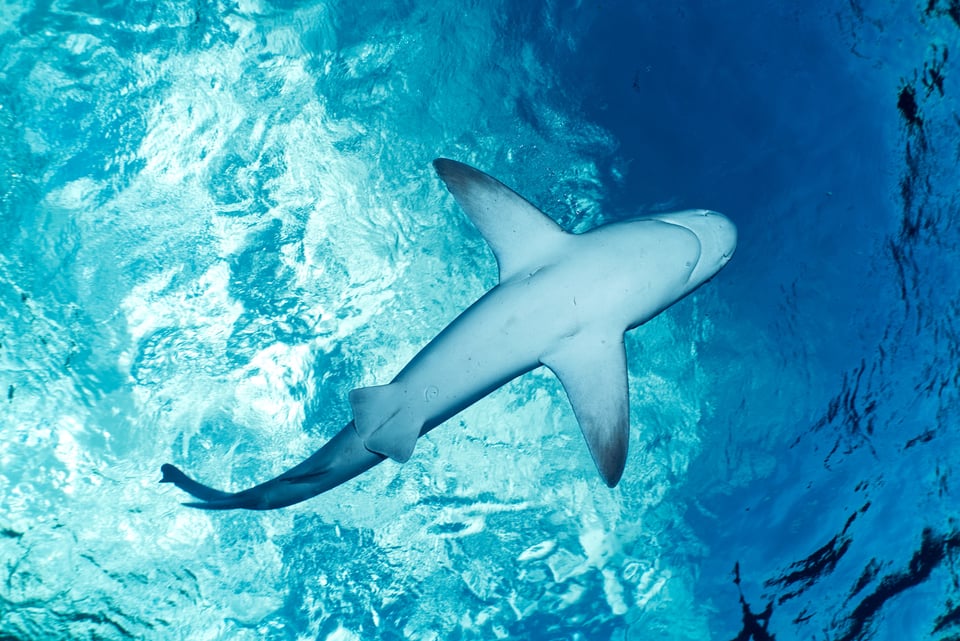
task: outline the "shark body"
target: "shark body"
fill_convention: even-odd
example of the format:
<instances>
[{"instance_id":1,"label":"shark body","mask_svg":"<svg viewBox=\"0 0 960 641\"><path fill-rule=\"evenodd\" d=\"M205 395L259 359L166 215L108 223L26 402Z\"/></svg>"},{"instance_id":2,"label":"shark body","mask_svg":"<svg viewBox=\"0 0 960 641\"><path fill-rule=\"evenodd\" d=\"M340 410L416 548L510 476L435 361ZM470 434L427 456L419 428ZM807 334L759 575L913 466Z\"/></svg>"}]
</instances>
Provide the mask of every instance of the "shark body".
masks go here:
<instances>
[{"instance_id":1,"label":"shark body","mask_svg":"<svg viewBox=\"0 0 960 641\"><path fill-rule=\"evenodd\" d=\"M582 234L570 234L514 191L483 172L453 160L438 159L433 163L441 179L494 251L499 269L499 282L437 335L388 384L352 390L350 397L354 420L305 461L270 481L238 493L221 492L194 481L170 463L162 467L163 478L200 500L186 505L208 509L272 509L297 503L337 486L388 458L403 463L411 457L418 438L511 380L538 367L547 366L560 379L601 476L611 488L619 482L625 466L629 433L628 377L623 333L644 323L712 278L732 257L737 241L736 227L724 215L703 209L650 216L601 226Z\"/></svg>"}]
</instances>

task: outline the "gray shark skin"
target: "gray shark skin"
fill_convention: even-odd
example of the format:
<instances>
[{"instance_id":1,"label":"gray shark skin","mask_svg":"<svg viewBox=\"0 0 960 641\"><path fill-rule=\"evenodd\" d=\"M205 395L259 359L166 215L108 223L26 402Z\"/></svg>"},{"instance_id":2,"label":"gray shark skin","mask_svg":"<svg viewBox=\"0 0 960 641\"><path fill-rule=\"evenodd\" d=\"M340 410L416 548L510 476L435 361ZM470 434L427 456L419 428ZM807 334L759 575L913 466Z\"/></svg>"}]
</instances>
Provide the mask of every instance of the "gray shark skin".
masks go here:
<instances>
[{"instance_id":1,"label":"gray shark skin","mask_svg":"<svg viewBox=\"0 0 960 641\"><path fill-rule=\"evenodd\" d=\"M389 384L352 390L349 397L355 419L305 461L270 481L237 493L220 492L192 480L171 464L162 465L163 482L170 482L199 500L185 505L207 509L272 509L294 504L334 488L388 458L403 463L411 457L418 438L513 379L543 365L560 379L602 479L612 488L619 482L625 467L629 433L628 376L623 334L646 322L712 278L732 258L738 237L734 224L721 214L703 209L656 215L604 225L581 234L569 234L533 205L494 178L461 162L440 158L432 163L445 185L493 249L499 268L499 282L430 341Z\"/></svg>"}]
</instances>

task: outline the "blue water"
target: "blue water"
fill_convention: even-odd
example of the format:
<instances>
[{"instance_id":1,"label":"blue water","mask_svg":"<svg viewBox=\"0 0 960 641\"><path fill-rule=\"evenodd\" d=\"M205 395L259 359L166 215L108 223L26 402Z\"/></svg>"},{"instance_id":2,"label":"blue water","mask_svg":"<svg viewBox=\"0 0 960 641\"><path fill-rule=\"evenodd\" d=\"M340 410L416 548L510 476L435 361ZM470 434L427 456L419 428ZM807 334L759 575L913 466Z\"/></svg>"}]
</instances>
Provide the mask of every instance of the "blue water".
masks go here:
<instances>
[{"instance_id":1,"label":"blue water","mask_svg":"<svg viewBox=\"0 0 960 641\"><path fill-rule=\"evenodd\" d=\"M957 411L960 407L960 103L960 7L955 0L916 3L818 0L781 8L760 2L308 2L242 0L238 3L13 1L0 8L0 639L612 639L820 640L960 638ZM628 337L632 430L627 473L614 491L600 481L558 382L544 371L520 378L425 437L406 466L389 462L319 498L281 511L210 513L182 508L183 493L158 483L160 465L170 460L209 484L235 490L272 477L312 453L349 420L348 391L387 381L452 318L496 281L494 258L430 169L440 154L472 163L511 184L570 230L666 208L707 207L726 213L740 228L738 254L713 282Z\"/></svg>"}]
</instances>

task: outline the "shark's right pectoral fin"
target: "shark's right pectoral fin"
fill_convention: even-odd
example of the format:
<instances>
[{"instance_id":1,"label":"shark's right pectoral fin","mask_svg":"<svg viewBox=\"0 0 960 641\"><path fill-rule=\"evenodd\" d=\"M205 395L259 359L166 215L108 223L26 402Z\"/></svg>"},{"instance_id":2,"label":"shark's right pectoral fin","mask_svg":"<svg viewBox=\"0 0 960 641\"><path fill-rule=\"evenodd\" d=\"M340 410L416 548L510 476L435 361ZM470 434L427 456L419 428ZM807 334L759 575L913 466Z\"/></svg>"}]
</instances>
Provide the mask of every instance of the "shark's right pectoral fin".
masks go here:
<instances>
[{"instance_id":1,"label":"shark's right pectoral fin","mask_svg":"<svg viewBox=\"0 0 960 641\"><path fill-rule=\"evenodd\" d=\"M402 388L394 384L354 389L350 393L349 398L353 411L356 431L369 451L388 457L400 463L405 463L412 455L423 424L407 409Z\"/></svg>"},{"instance_id":2,"label":"shark's right pectoral fin","mask_svg":"<svg viewBox=\"0 0 960 641\"><path fill-rule=\"evenodd\" d=\"M468 165L449 159L439 158L434 161L434 167L448 189L489 244L498 262L500 283L505 282L516 276L524 277L553 261L562 250L569 237L558 224L524 198L496 179Z\"/></svg>"},{"instance_id":3,"label":"shark's right pectoral fin","mask_svg":"<svg viewBox=\"0 0 960 641\"><path fill-rule=\"evenodd\" d=\"M592 456L602 477L609 487L617 486L625 467L629 437L629 408L627 367L623 336L619 335L578 335L542 361L560 380L567 394Z\"/></svg>"}]
</instances>

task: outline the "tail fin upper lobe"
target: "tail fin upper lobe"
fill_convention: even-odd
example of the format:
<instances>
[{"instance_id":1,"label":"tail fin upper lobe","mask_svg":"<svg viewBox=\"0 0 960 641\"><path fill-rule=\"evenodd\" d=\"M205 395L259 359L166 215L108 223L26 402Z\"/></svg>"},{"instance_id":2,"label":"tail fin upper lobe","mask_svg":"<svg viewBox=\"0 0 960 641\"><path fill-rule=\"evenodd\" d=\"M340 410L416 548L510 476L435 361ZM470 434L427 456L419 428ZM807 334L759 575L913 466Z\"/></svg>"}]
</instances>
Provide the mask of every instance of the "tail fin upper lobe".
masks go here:
<instances>
[{"instance_id":1,"label":"tail fin upper lobe","mask_svg":"<svg viewBox=\"0 0 960 641\"><path fill-rule=\"evenodd\" d=\"M213 510L240 509L265 510L288 506L306 500L341 484L384 460L385 456L367 450L351 422L321 448L307 459L274 479L240 492L232 493L220 491L193 480L172 464L165 464L161 467L162 483L172 483L201 501L185 503L189 507Z\"/></svg>"}]
</instances>

